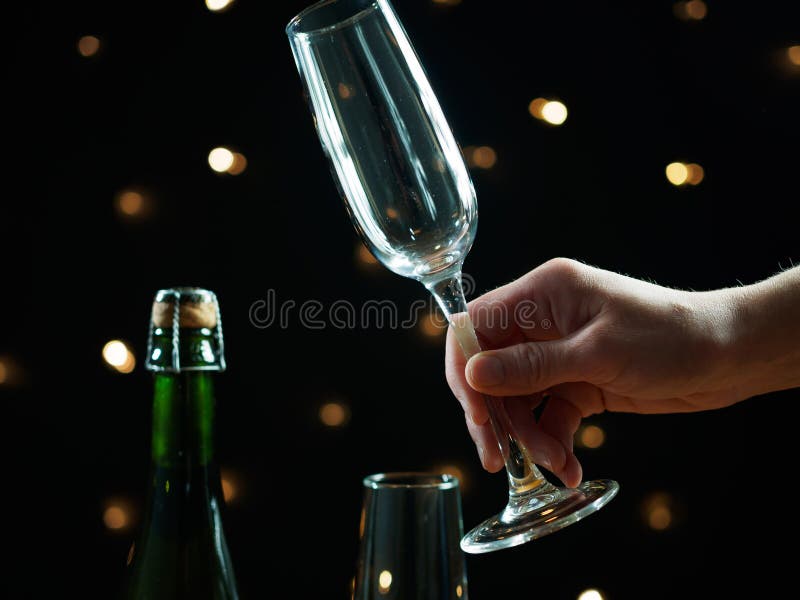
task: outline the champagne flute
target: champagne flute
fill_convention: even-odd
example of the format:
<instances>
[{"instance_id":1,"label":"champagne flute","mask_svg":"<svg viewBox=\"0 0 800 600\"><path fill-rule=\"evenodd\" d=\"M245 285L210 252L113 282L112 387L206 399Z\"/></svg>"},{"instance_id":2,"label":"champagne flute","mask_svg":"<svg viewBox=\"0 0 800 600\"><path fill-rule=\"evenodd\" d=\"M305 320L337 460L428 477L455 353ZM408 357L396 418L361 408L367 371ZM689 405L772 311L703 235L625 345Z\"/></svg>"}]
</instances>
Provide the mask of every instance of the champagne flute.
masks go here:
<instances>
[{"instance_id":1,"label":"champagne flute","mask_svg":"<svg viewBox=\"0 0 800 600\"><path fill-rule=\"evenodd\" d=\"M378 260L395 273L421 282L434 295L467 358L481 351L462 291L461 266L473 242L477 225L476 195L465 162L427 77L403 27L388 0L321 0L293 18L286 29L319 135L347 210L360 236ZM619 484L610 480L587 481L574 489L554 486L544 478L514 431L502 400L485 396L491 423L507 470L510 497L504 510L477 526L462 539L461 546L465 552L480 553L514 546L563 528L598 510L616 494Z\"/></svg>"}]
</instances>

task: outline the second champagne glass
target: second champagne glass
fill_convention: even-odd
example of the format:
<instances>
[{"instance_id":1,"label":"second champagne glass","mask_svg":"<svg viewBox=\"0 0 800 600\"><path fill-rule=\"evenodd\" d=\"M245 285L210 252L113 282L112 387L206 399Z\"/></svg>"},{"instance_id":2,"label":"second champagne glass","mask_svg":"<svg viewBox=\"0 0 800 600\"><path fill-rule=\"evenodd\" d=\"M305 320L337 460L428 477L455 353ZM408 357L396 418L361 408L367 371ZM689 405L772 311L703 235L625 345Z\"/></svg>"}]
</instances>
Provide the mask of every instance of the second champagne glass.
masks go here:
<instances>
[{"instance_id":1,"label":"second champagne glass","mask_svg":"<svg viewBox=\"0 0 800 600\"><path fill-rule=\"evenodd\" d=\"M477 224L477 207L474 189L462 155L408 36L388 0L321 0L293 18L286 29L320 137L348 211L364 243L385 266L396 273L419 281L433 294L452 327L467 358L481 351L467 309L461 282L461 266L473 242ZM562 528L599 509L617 493L618 483L610 480L587 481L574 489L557 487L547 482L531 459L530 451L518 440L502 400L486 396L491 422L508 473L509 497L505 510L469 531L460 544L466 552L479 553L514 546Z\"/></svg>"}]
</instances>

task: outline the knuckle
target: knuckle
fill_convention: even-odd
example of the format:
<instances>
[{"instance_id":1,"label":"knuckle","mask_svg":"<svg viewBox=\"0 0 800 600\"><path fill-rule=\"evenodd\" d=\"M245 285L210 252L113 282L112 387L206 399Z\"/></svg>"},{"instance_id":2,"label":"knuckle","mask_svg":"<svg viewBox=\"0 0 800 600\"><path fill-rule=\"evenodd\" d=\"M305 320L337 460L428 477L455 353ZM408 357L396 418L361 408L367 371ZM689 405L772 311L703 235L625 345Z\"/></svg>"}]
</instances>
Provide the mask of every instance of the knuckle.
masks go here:
<instances>
[{"instance_id":1,"label":"knuckle","mask_svg":"<svg viewBox=\"0 0 800 600\"><path fill-rule=\"evenodd\" d=\"M534 389L538 382L542 380L545 363L544 354L539 344L533 343L528 343L522 345L517 356L517 367L521 382L525 382L530 390Z\"/></svg>"}]
</instances>

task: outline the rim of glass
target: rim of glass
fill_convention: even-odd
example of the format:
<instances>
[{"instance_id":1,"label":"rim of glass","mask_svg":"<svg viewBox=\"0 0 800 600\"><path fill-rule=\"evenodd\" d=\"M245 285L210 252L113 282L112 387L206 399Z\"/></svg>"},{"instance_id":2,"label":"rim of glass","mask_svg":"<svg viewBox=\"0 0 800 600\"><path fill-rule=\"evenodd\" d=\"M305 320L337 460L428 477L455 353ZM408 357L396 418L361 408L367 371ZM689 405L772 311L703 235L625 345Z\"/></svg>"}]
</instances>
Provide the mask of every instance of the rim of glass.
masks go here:
<instances>
[{"instance_id":1,"label":"rim of glass","mask_svg":"<svg viewBox=\"0 0 800 600\"><path fill-rule=\"evenodd\" d=\"M375 0L365 7L347 18L330 25L307 31L297 31L298 27L303 18L323 7L341 0L319 0L303 10L290 20L285 29L287 35L310 36L328 32L351 25L373 11L378 9L378 1Z\"/></svg>"},{"instance_id":2,"label":"rim of glass","mask_svg":"<svg viewBox=\"0 0 800 600\"><path fill-rule=\"evenodd\" d=\"M364 486L373 489L434 489L445 490L457 488L459 484L458 480L455 476L448 474L425 472L392 472L369 475L363 479Z\"/></svg>"}]
</instances>

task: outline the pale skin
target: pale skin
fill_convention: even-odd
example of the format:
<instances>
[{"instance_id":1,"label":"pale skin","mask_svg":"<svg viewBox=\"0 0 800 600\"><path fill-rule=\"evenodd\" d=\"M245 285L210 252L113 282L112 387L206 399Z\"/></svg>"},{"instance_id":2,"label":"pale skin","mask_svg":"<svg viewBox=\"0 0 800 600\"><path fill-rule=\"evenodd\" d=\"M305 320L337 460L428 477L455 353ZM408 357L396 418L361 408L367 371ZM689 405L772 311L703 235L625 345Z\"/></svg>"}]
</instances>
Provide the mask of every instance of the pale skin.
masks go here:
<instances>
[{"instance_id":1,"label":"pale skin","mask_svg":"<svg viewBox=\"0 0 800 600\"><path fill-rule=\"evenodd\" d=\"M518 279L471 302L469 308L483 351L466 362L451 331L447 338L446 367L447 382L464 409L468 428L485 469L493 473L504 467L481 393L503 398L515 431L531 452L533 460L551 471L570 487L582 481L582 468L573 451L573 438L583 418L606 411L651 414L701 411L721 408L764 393L800 386L800 267L787 270L756 284L702 292L675 290L565 259L553 259ZM532 412L545 396L548 401L537 423ZM514 314L523 302L528 307L524 319ZM501 309L508 312L505 321L499 317Z\"/></svg>"}]
</instances>

